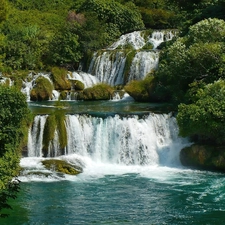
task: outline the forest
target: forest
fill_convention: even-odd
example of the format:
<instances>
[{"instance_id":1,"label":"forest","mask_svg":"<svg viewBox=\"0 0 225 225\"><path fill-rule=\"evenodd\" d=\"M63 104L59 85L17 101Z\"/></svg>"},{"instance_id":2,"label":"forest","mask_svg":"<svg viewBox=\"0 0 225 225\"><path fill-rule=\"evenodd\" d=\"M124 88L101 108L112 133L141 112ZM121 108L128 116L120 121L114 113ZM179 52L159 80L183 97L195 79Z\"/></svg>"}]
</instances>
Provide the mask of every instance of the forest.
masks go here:
<instances>
[{"instance_id":1,"label":"forest","mask_svg":"<svg viewBox=\"0 0 225 225\"><path fill-rule=\"evenodd\" d=\"M126 85L125 90L138 101L169 102L173 104L178 112L177 117L181 136L192 136L195 141L211 143L218 145L225 145L225 104L224 100L225 90L225 0L219 0L133 0L58 0L0 0L0 74L11 76L16 80L29 71L50 71L56 67L64 68L70 70L76 70L80 62L85 63L92 52L107 47L123 34L138 30L155 29L179 29L179 36L160 47L161 51L159 68L142 81L136 81ZM0 123L0 173L4 175L0 183L0 197L0 210L10 206L6 203L8 198L12 198L17 190L17 181L10 182L19 169L19 149L26 138L23 131L28 125L28 121L24 120L24 117L30 118L30 113L23 98L16 89L10 90L5 87L0 87L0 104L1 108ZM140 97L135 98L136 90L140 90L147 95L147 100ZM18 117L13 119L13 109ZM10 122L6 126L6 117ZM13 170L9 165L14 165ZM5 165L6 160L9 164Z\"/></svg>"}]
</instances>

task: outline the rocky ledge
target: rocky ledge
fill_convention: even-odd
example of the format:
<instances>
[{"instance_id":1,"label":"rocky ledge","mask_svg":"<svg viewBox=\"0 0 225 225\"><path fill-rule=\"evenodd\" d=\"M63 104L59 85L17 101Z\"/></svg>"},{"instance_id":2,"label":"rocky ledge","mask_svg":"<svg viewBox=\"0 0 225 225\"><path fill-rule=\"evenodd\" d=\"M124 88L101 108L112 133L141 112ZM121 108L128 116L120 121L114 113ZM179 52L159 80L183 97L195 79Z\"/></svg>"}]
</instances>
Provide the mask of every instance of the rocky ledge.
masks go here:
<instances>
[{"instance_id":1,"label":"rocky ledge","mask_svg":"<svg viewBox=\"0 0 225 225\"><path fill-rule=\"evenodd\" d=\"M193 144L192 146L182 149L180 154L180 158L182 165L195 168L207 170L216 170L225 171L225 146L219 147L213 146L201 145Z\"/></svg>"}]
</instances>

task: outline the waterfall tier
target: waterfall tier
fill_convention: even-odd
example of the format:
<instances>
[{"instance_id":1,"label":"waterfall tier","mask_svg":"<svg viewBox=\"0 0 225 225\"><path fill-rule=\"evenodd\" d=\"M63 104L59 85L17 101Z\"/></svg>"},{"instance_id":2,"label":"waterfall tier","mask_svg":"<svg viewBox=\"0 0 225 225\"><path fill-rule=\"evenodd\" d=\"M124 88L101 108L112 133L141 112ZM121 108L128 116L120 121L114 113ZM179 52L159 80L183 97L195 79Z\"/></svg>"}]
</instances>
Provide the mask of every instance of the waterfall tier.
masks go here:
<instances>
[{"instance_id":1,"label":"waterfall tier","mask_svg":"<svg viewBox=\"0 0 225 225\"><path fill-rule=\"evenodd\" d=\"M159 45L163 42L171 40L174 36L176 32L164 30L166 31L154 31L151 35L144 38L145 32L140 31L136 31L128 34L122 35L119 40L112 44L109 48L95 52L92 58L91 62L89 66L88 73L89 73L97 77L100 82L108 83L113 86L119 85L123 85L127 83L132 80L141 80L145 78L148 74L157 69L158 65L159 57L159 51L156 50Z\"/></svg>"},{"instance_id":2,"label":"waterfall tier","mask_svg":"<svg viewBox=\"0 0 225 225\"><path fill-rule=\"evenodd\" d=\"M67 145L65 149L60 149L58 132L56 130L54 138L49 145L49 156L60 156L62 153L68 155L75 154L81 157L86 157L91 159L96 162L117 164L126 165L156 165L161 164L165 165L179 162L179 151L183 146L187 144L186 140L178 137L178 130L176 122L176 119L169 114L150 114L140 119L138 116L121 117L117 115L113 117L110 116L105 118L93 117L85 115L67 115L65 121L67 133ZM41 116L39 115L35 117L33 125L29 132L28 151L28 157L40 157L43 155L42 148L44 126L48 115Z\"/></svg>"}]
</instances>

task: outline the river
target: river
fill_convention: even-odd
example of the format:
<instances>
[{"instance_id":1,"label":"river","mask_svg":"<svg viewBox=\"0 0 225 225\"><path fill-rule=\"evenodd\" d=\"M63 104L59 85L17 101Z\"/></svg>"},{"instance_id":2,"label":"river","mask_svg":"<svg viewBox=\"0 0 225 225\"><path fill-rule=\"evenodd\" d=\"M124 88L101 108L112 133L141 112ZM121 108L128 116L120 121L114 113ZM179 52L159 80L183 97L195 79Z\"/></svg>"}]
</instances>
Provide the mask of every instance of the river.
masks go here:
<instances>
[{"instance_id":1,"label":"river","mask_svg":"<svg viewBox=\"0 0 225 225\"><path fill-rule=\"evenodd\" d=\"M30 149L32 152L30 157L21 158L21 165L27 173L23 173L19 178L21 182L21 188L18 198L12 201L13 210L10 210L10 217L1 220L1 225L83 225L96 224L159 225L165 224L172 225L222 225L225 221L225 179L224 174L206 171L201 171L183 167L179 161L179 152L182 147L190 144L188 140L179 137L175 118L171 113L159 114L155 113L163 108L159 105L147 103L138 104L131 101L113 101L93 103L71 101L64 104L69 113L67 131L73 133L76 140L70 136L67 155L60 155L55 157L68 161L79 163L83 168L83 172L76 176L67 175L63 176L53 172L48 176L28 172L33 171L45 171L41 163L43 159L39 150ZM57 110L53 102L40 103L29 103L32 110L44 115L43 109L52 111ZM127 127L125 136L123 127ZM76 122L76 127L71 125Z\"/></svg>"}]
</instances>

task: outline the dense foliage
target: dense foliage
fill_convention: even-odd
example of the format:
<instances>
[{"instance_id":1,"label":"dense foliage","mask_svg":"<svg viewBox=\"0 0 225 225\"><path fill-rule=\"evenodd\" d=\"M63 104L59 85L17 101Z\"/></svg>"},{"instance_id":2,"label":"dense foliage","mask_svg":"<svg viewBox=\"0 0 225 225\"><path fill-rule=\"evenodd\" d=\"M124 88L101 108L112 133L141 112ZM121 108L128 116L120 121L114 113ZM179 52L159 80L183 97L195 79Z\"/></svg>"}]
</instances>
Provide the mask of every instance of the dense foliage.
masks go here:
<instances>
[{"instance_id":1,"label":"dense foliage","mask_svg":"<svg viewBox=\"0 0 225 225\"><path fill-rule=\"evenodd\" d=\"M219 144L225 144L225 100L225 80L219 80L212 83L204 86L198 89L196 93L192 97L194 98L194 102L191 104L179 104L179 112L177 118L180 129L180 134L184 136L193 136L197 135L198 140L203 141Z\"/></svg>"},{"instance_id":2,"label":"dense foliage","mask_svg":"<svg viewBox=\"0 0 225 225\"><path fill-rule=\"evenodd\" d=\"M225 31L225 21L217 19L206 19L190 27L189 32L183 37L178 39L171 45L163 50L160 56L160 61L159 68L155 75L158 80L159 84L163 86L164 90L165 98L169 98L178 103L185 100L185 95L191 83L197 80L203 80L206 84L225 77L225 63L224 59L225 55L224 35Z\"/></svg>"},{"instance_id":3,"label":"dense foliage","mask_svg":"<svg viewBox=\"0 0 225 225\"><path fill-rule=\"evenodd\" d=\"M79 62L83 59L92 51L103 48L111 43L122 34L145 28L180 28L184 30L189 26L205 18L211 17L224 18L223 10L225 5L223 0L216 1L210 0L179 1L157 0L154 1L150 0L145 1L135 0L75 0L56 1L44 0L39 1L29 0L0 0L0 71L5 72L10 72L13 70L29 69L46 70L52 66L62 66L76 69Z\"/></svg>"},{"instance_id":4,"label":"dense foliage","mask_svg":"<svg viewBox=\"0 0 225 225\"><path fill-rule=\"evenodd\" d=\"M218 144L225 144L224 125L224 93L225 84L223 80L225 75L225 13L225 0L219 0L153 0L67 0L63 1L41 0L0 0L0 72L5 74L13 72L15 84L17 80L16 71L23 70L44 70L51 71L56 90L68 90L72 85L65 80L65 68L76 69L81 61L88 61L90 53L99 49L104 48L110 44L122 34L147 28L178 28L180 32L180 37L163 47L160 57L160 65L154 76L149 76L143 81L133 81L125 87L128 92L133 92L136 100L145 101L170 101L180 105L178 109L178 120L181 136L196 136L203 140L208 140ZM18 173L21 142L24 136L25 123L24 118L28 118L29 112L23 95L14 89L0 86L0 93L0 209L10 207L7 203L8 198L15 197L15 193L18 189L18 182L12 180ZM46 156L48 152L48 146L52 139L53 132L59 132L61 150L65 147L66 136L64 118L60 113L49 117L45 128L46 138L43 143ZM89 100L110 99L113 93L112 87L102 84L83 90L83 85L79 84L80 91L78 98ZM36 80L36 85L32 91L33 100L45 100L51 98L53 87L48 79L41 77ZM125 69L129 66L127 62Z\"/></svg>"},{"instance_id":5,"label":"dense foliage","mask_svg":"<svg viewBox=\"0 0 225 225\"><path fill-rule=\"evenodd\" d=\"M29 119L30 114L27 105L25 97L22 93L13 88L11 88L4 86L0 86L0 107L1 111L0 115L0 217L5 216L5 214L1 212L3 208L11 208L8 204L8 198L14 198L19 186L18 185L18 181L14 178L18 175L19 169L19 164L21 149L28 131L27 130Z\"/></svg>"}]
</instances>

